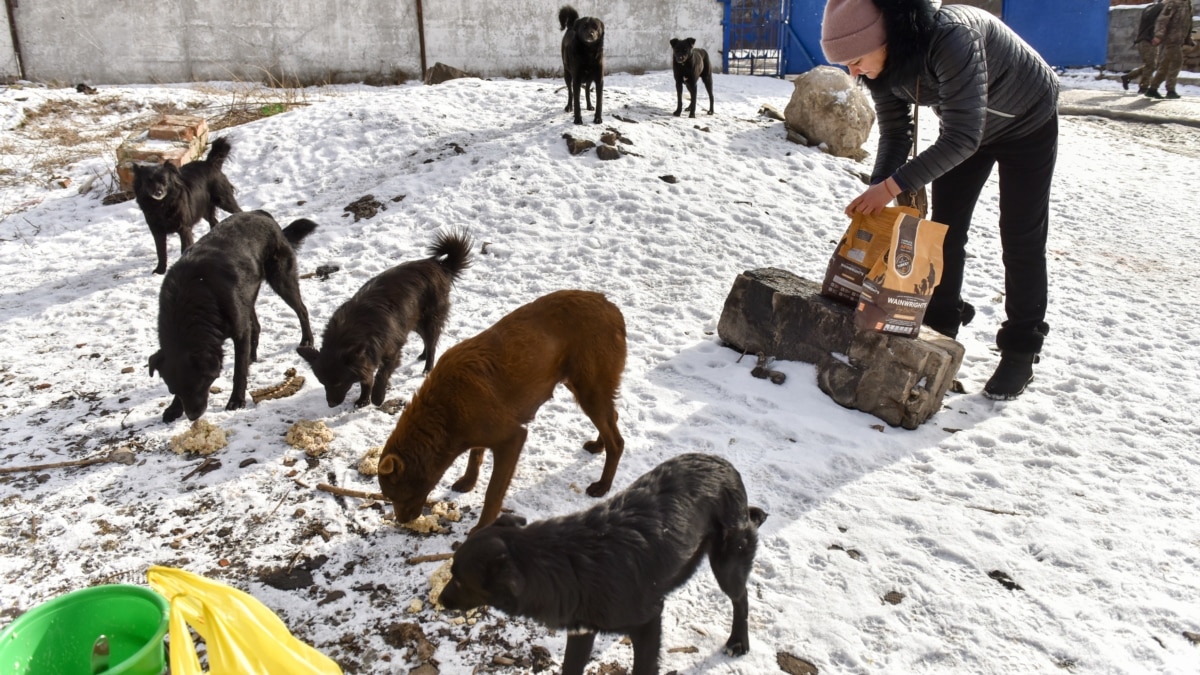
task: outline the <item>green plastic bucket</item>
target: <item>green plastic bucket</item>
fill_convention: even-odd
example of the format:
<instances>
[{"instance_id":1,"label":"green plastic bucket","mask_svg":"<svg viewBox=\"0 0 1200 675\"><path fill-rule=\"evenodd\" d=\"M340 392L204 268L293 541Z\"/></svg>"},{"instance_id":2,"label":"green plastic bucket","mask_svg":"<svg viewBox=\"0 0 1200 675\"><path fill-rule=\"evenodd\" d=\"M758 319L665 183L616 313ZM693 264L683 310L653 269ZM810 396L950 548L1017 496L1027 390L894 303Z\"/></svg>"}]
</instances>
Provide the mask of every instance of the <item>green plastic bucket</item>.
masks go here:
<instances>
[{"instance_id":1,"label":"green plastic bucket","mask_svg":"<svg viewBox=\"0 0 1200 675\"><path fill-rule=\"evenodd\" d=\"M165 598L151 589L130 585L103 585L72 592L36 606L20 616L0 633L0 675L161 675L166 669L164 639L169 621L169 604ZM107 659L93 657L99 636L105 636L109 653Z\"/></svg>"}]
</instances>

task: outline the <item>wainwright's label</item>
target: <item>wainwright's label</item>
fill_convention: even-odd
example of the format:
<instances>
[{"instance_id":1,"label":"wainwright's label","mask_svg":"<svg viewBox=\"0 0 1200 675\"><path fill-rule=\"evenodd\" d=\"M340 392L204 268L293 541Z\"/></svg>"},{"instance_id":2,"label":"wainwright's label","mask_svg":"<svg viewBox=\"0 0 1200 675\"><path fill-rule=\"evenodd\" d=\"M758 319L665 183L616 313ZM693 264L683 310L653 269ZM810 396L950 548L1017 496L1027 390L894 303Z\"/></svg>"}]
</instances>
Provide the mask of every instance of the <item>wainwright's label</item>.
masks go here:
<instances>
[{"instance_id":1,"label":"wainwright's label","mask_svg":"<svg viewBox=\"0 0 1200 675\"><path fill-rule=\"evenodd\" d=\"M863 279L855 319L857 326L861 329L915 337L919 332L925 311L939 279L942 265L942 247L947 228L944 224L921 219L906 213L894 218L889 247Z\"/></svg>"}]
</instances>

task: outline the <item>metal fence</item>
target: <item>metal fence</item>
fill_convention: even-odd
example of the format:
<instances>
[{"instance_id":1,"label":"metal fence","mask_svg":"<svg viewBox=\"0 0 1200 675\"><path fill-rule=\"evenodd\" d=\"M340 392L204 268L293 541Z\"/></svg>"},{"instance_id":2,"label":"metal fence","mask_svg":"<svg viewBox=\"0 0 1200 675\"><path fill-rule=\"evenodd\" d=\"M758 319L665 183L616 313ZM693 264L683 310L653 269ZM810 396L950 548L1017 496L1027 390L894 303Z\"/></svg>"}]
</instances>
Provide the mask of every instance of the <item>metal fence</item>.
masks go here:
<instances>
[{"instance_id":1,"label":"metal fence","mask_svg":"<svg viewBox=\"0 0 1200 675\"><path fill-rule=\"evenodd\" d=\"M730 74L761 75L781 77L785 72L784 47L785 28L791 3L787 0L727 0L725 22L725 47L723 59L723 72Z\"/></svg>"}]
</instances>

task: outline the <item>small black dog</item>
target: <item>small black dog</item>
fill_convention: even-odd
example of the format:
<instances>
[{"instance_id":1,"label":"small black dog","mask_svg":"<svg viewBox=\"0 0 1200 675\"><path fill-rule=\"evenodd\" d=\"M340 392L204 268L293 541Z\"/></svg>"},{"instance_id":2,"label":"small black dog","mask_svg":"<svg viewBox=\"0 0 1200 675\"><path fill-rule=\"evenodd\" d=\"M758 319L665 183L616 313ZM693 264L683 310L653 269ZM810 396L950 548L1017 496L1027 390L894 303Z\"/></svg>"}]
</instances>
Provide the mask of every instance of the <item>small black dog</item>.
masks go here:
<instances>
[{"instance_id":1,"label":"small black dog","mask_svg":"<svg viewBox=\"0 0 1200 675\"><path fill-rule=\"evenodd\" d=\"M695 38L681 40L674 38L670 40L673 52L673 69L677 98L677 105L673 116L680 116L683 108L682 90L685 82L690 96L689 117L694 118L697 100L697 80L702 80L706 88L710 104L708 114L713 115L713 89L712 68L709 56L704 49L695 48Z\"/></svg>"},{"instance_id":2,"label":"small black dog","mask_svg":"<svg viewBox=\"0 0 1200 675\"><path fill-rule=\"evenodd\" d=\"M324 331L321 350L302 345L296 350L310 365L314 373L325 388L327 402L331 408L341 404L352 385L357 382L361 390L354 406L361 407L369 401L378 406L383 404L391 375L399 363L409 332L416 331L424 341L424 350L418 358L425 361L424 372L428 374L434 362L436 347L450 308L450 290L452 283L471 263L471 239L463 234L442 234L430 245L430 258L402 263L369 280L333 314Z\"/></svg>"},{"instance_id":3,"label":"small black dog","mask_svg":"<svg viewBox=\"0 0 1200 675\"><path fill-rule=\"evenodd\" d=\"M602 97L604 69L604 23L595 17L580 18L577 11L570 5L564 5L559 12L560 29L565 30L562 45L562 54L564 73L568 94L568 100L565 111L574 113L574 124L583 124L579 97L581 86L586 87L587 109L592 110L590 91L594 82L596 97L594 124L602 124Z\"/></svg>"},{"instance_id":4,"label":"small black dog","mask_svg":"<svg viewBox=\"0 0 1200 675\"><path fill-rule=\"evenodd\" d=\"M202 218L207 220L211 228L218 224L215 209L219 207L229 213L238 213L242 211L234 196L234 188L222 171L222 166L232 147L227 139L219 138L213 141L206 159L187 163L180 168L168 162L155 166L134 165L133 188L137 202L143 213L154 239L158 261L154 274L165 274L167 263L167 234L179 233L182 254L194 243L192 228Z\"/></svg>"},{"instance_id":5,"label":"small black dog","mask_svg":"<svg viewBox=\"0 0 1200 675\"><path fill-rule=\"evenodd\" d=\"M729 462L712 454L682 454L666 461L633 482L623 493L584 511L525 525L523 519L508 515L471 534L453 555L452 577L439 598L443 606L463 610L487 604L509 614L532 618L551 628L569 630L562 675L582 675L598 631L629 634L634 652L633 675L655 675L658 671L664 597L689 579L706 554L721 589L733 602L733 625L725 650L729 655L743 655L749 650L747 581L757 547L757 531L768 515L759 508L749 506L741 476Z\"/></svg>"},{"instance_id":6,"label":"small black dog","mask_svg":"<svg viewBox=\"0 0 1200 675\"><path fill-rule=\"evenodd\" d=\"M158 327L160 350L149 358L150 375L159 372L174 398L163 414L163 422L173 422L184 412L190 421L198 419L206 410L210 386L222 369L224 340L233 338L235 358L233 391L226 410L244 408L249 364L257 359L260 326L254 306L263 280L294 310L301 323L301 345L314 344L308 313L300 294L295 251L318 224L301 218L282 230L265 210L232 214L189 249L167 273L161 288Z\"/></svg>"}]
</instances>

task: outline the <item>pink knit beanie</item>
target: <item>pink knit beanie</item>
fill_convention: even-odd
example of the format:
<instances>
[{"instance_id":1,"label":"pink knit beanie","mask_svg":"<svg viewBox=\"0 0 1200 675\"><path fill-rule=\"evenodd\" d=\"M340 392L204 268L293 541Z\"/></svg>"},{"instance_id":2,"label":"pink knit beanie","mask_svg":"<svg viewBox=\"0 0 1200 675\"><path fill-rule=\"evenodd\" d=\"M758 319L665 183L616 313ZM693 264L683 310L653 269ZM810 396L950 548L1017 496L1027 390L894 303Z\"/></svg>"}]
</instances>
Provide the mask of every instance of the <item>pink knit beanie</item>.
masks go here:
<instances>
[{"instance_id":1,"label":"pink knit beanie","mask_svg":"<svg viewBox=\"0 0 1200 675\"><path fill-rule=\"evenodd\" d=\"M822 24L821 46L829 63L845 63L866 55L887 43L882 13L872 0L828 0L824 12Z\"/></svg>"}]
</instances>

